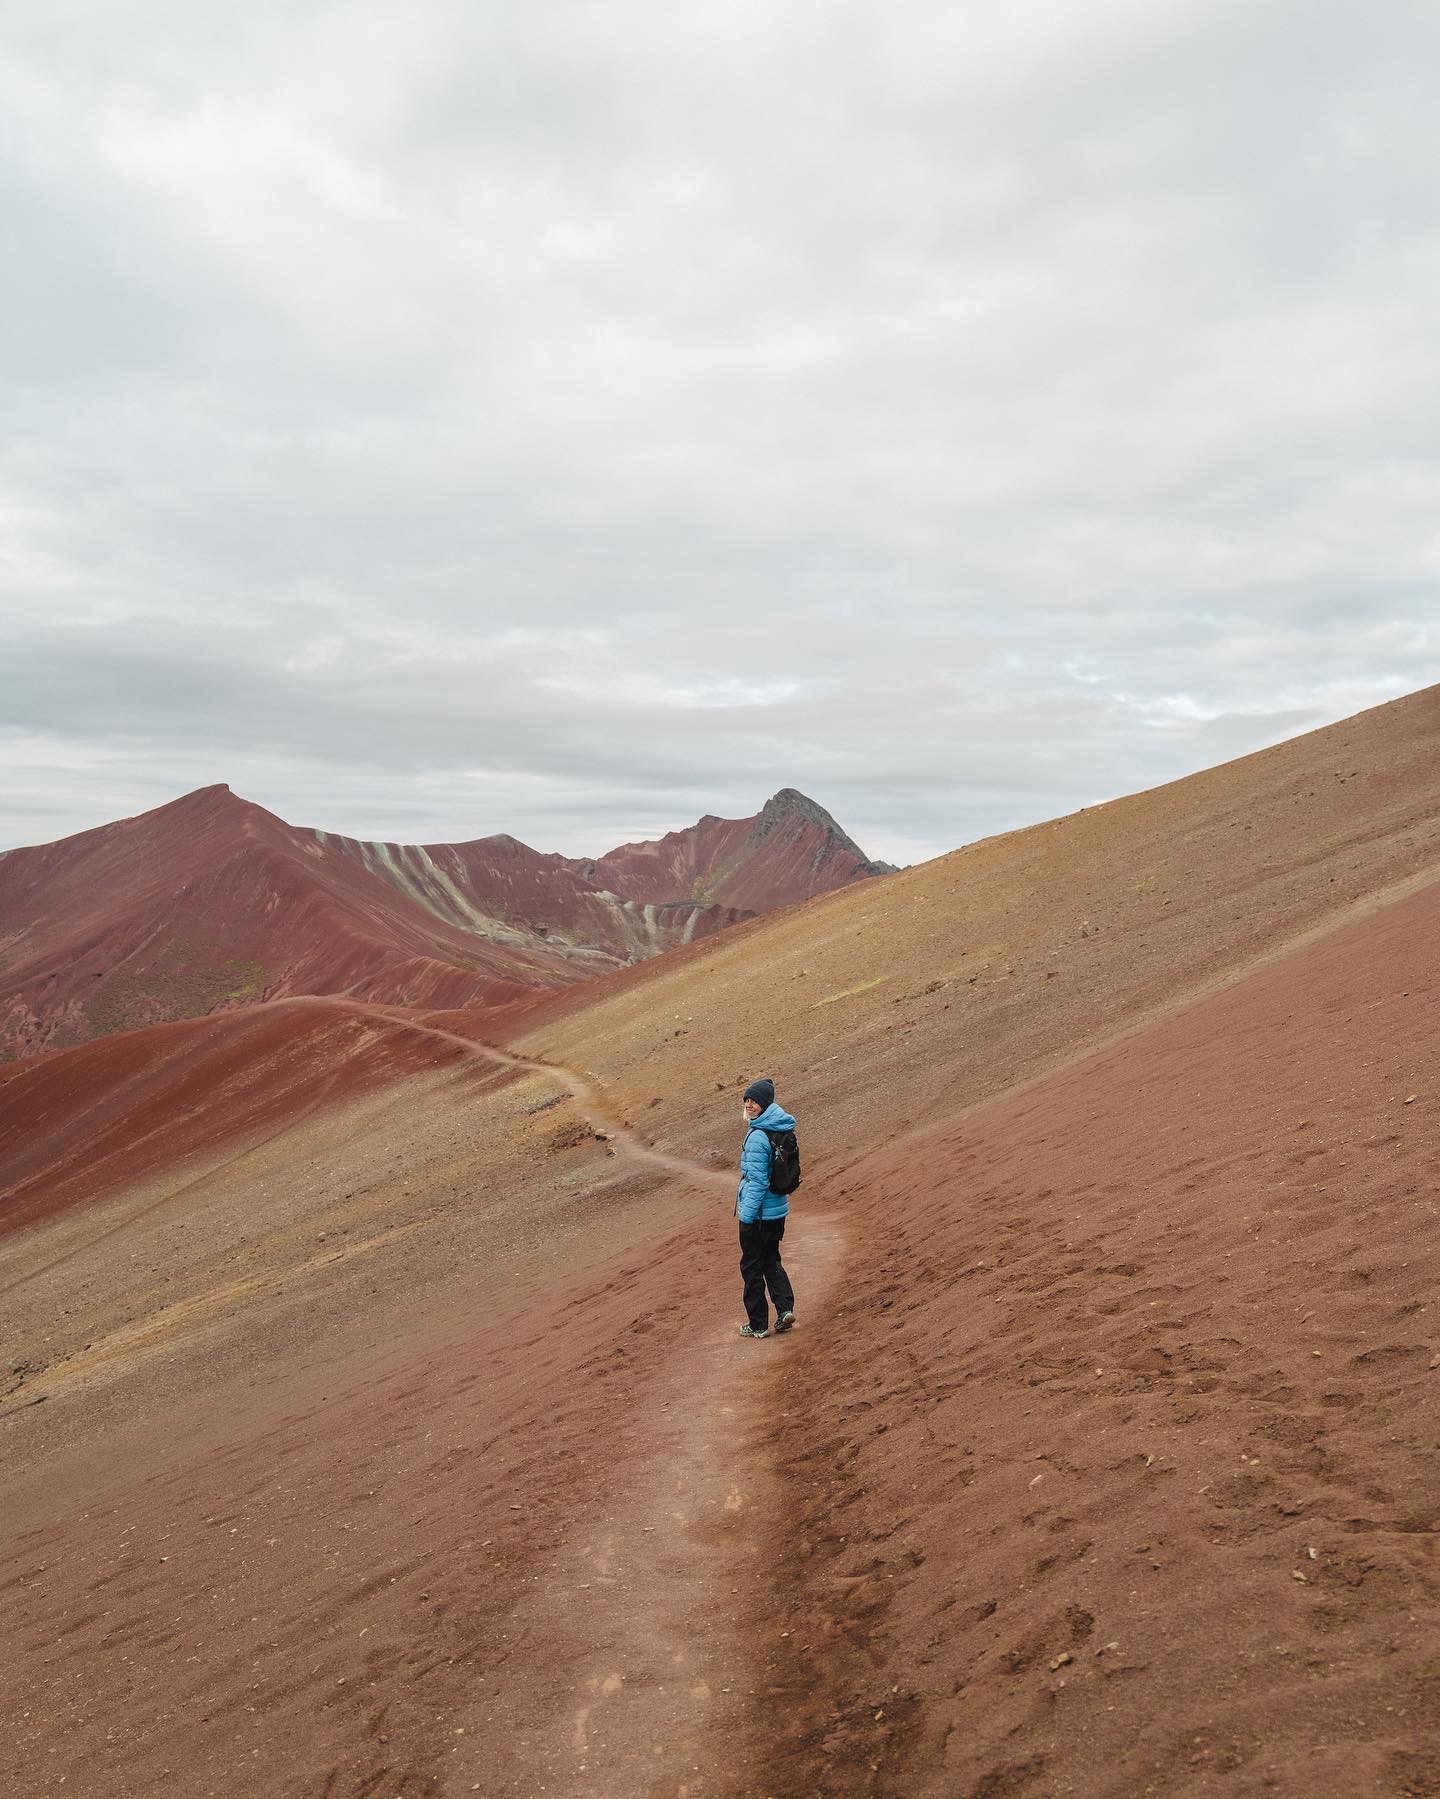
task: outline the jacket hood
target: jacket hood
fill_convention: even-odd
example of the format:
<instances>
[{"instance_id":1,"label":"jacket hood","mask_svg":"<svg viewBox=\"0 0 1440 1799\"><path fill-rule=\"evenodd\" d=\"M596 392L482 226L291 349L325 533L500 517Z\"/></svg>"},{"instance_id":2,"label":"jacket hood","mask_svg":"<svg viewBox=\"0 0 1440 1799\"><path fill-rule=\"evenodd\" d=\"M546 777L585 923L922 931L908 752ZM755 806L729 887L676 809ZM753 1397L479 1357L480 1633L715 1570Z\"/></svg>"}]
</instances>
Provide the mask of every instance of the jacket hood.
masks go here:
<instances>
[{"instance_id":1,"label":"jacket hood","mask_svg":"<svg viewBox=\"0 0 1440 1799\"><path fill-rule=\"evenodd\" d=\"M777 1104L772 1102L757 1118L747 1123L747 1129L774 1130L795 1130L795 1119Z\"/></svg>"}]
</instances>

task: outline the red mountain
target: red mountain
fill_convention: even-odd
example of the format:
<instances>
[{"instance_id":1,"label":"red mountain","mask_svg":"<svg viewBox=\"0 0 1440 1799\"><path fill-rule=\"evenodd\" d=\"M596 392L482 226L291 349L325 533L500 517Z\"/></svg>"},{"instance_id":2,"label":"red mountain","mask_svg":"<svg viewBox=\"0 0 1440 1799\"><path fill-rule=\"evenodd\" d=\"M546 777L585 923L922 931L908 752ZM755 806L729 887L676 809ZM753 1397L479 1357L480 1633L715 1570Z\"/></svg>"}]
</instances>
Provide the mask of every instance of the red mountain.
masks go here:
<instances>
[{"instance_id":1,"label":"red mountain","mask_svg":"<svg viewBox=\"0 0 1440 1799\"><path fill-rule=\"evenodd\" d=\"M823 810L790 789L776 795L753 820L706 819L655 844L627 845L595 861L542 854L506 835L455 845L415 846L365 842L292 826L218 784L138 816L49 844L0 854L0 1056L21 1056L155 1023L301 993L341 993L394 1003L433 1005L496 1004L576 982L709 934L744 917L879 873Z\"/></svg>"},{"instance_id":2,"label":"red mountain","mask_svg":"<svg viewBox=\"0 0 1440 1799\"><path fill-rule=\"evenodd\" d=\"M731 820L710 816L656 841L623 845L594 860L539 853L506 834L457 845L402 846L314 834L317 841L344 854L437 916L468 930L485 930L496 917L536 933L552 945L600 947L623 961L635 961L743 918L838 888L856 879L890 871L888 865L871 862L823 808L791 788L775 794L756 817Z\"/></svg>"},{"instance_id":3,"label":"red mountain","mask_svg":"<svg viewBox=\"0 0 1440 1799\"><path fill-rule=\"evenodd\" d=\"M727 820L707 815L690 829L670 833L656 842L625 844L595 862L576 865L593 881L630 900L654 903L681 891L696 900L761 912L789 903L797 896L833 890L861 877L892 871L891 865L872 863L823 808L792 788L779 791L754 819Z\"/></svg>"}]
</instances>

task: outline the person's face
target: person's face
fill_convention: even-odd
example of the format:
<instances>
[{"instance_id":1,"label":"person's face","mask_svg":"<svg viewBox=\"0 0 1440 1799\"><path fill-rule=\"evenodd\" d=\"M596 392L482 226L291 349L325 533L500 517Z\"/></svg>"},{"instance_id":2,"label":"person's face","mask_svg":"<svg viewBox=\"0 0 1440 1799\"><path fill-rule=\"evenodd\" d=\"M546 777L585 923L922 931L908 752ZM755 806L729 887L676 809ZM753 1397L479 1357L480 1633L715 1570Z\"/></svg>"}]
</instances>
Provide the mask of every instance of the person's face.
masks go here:
<instances>
[{"instance_id":1,"label":"person's face","mask_svg":"<svg viewBox=\"0 0 1440 1799\"><path fill-rule=\"evenodd\" d=\"M756 1101L748 1100L743 1102L743 1116L748 1120L752 1121L760 1115L762 1109Z\"/></svg>"}]
</instances>

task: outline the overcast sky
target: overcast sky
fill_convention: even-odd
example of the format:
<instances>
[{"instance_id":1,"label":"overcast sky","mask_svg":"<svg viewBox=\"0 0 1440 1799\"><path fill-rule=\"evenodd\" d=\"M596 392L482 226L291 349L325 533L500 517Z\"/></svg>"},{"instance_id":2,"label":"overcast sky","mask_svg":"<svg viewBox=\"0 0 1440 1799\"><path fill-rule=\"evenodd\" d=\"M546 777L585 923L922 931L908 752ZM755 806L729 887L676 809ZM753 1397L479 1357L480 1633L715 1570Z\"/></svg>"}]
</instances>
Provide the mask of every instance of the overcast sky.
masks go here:
<instances>
[{"instance_id":1,"label":"overcast sky","mask_svg":"<svg viewBox=\"0 0 1440 1799\"><path fill-rule=\"evenodd\" d=\"M220 780L293 821L360 835L434 842L508 830L542 848L586 853L715 813L741 815L787 784L825 803L870 854L903 861L1193 770L1440 679L1439 11L1430 0L1043 0L677 5L671 0L350 0L6 0L0 34L0 845L49 840Z\"/></svg>"}]
</instances>

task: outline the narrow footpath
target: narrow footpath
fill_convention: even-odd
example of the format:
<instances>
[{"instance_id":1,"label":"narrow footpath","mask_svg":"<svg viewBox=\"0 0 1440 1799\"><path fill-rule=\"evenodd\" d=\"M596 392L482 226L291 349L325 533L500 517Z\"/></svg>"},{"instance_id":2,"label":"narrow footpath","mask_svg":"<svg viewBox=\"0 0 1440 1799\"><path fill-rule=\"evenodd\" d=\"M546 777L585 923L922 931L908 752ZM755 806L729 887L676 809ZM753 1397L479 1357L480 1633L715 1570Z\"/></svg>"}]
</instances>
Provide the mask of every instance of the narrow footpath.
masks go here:
<instances>
[{"instance_id":1,"label":"narrow footpath","mask_svg":"<svg viewBox=\"0 0 1440 1799\"><path fill-rule=\"evenodd\" d=\"M509 1619L512 1676L504 1692L477 1704L469 1728L500 1708L507 1714L509 1755L492 1769L495 1794L583 1794L614 1799L763 1799L773 1791L766 1769L772 1737L764 1722L799 1674L812 1645L781 1637L783 1656L772 1662L775 1560L786 1538L775 1457L785 1431L784 1362L805 1352L803 1330L758 1344L742 1341L730 1319L701 1324L658 1386L642 1435L648 1453L631 1463L620 1504L601 1509L558 1550L551 1573ZM789 1260L807 1308L823 1306L842 1247L833 1219L806 1217ZM549 1668L563 1671L553 1683L537 1672Z\"/></svg>"},{"instance_id":2,"label":"narrow footpath","mask_svg":"<svg viewBox=\"0 0 1440 1799\"><path fill-rule=\"evenodd\" d=\"M794 1642L774 1664L762 1644L772 1641L773 1559L784 1537L775 1458L786 1422L784 1359L804 1352L804 1325L825 1303L844 1250L836 1217L798 1208L785 1256L796 1283L802 1324L791 1336L754 1344L738 1338L739 1284L723 1320L678 1321L683 1347L651 1390L650 1416L640 1422L644 1454L631 1457L621 1503L600 1509L554 1555L550 1578L538 1583L509 1620L505 1684L477 1699L462 1728L506 1745L480 1787L458 1769L446 1792L578 1795L607 1799L761 1799L767 1794L765 1709L779 1702L812 1645ZM369 1017L451 1042L473 1057L556 1081L588 1124L628 1156L693 1187L730 1192L736 1177L655 1149L614 1116L597 1087L575 1070L523 1057L377 1005L325 1000Z\"/></svg>"},{"instance_id":3,"label":"narrow footpath","mask_svg":"<svg viewBox=\"0 0 1440 1799\"><path fill-rule=\"evenodd\" d=\"M222 1165L117 1199L114 1208L67 1226L72 1257L145 1254L135 1319L121 1319L94 1357L45 1374L42 1407L11 1416L7 1447L41 1455L9 1484L0 1576L8 1585L0 1642L13 1733L0 1748L0 1790L21 1799L113 1799L124 1793L210 1799L437 1799L437 1795L598 1795L602 1799L761 1799L776 1792L778 1723L814 1684L830 1644L789 1636L795 1532L783 1490L791 1380L804 1369L844 1245L834 1220L800 1203L785 1246L799 1298L797 1330L759 1343L742 1340L731 1174L653 1148L615 1116L593 1077L523 1057L407 1014L346 999L273 1002L350 1012L399 1046L402 1032L434 1040L437 1073L481 1063L519 1077L502 1114L555 1087L615 1156L541 1165L535 1187L508 1208L470 1109L471 1083L423 1080L416 1094L436 1130L445 1195L474 1193L428 1221L406 1178L421 1122L396 1129L399 1085L346 1145L338 1121L235 1146ZM360 1188L372 1177L384 1200L348 1262L349 1286L326 1285L336 1245L298 1221L316 1180ZM200 1192L220 1233L186 1292L166 1292L163 1239L124 1237L172 1211L183 1231ZM279 1223L277 1255L235 1265L223 1250ZM44 1442L63 1457L53 1499ZM551 1241L553 1217L575 1228Z\"/></svg>"},{"instance_id":4,"label":"narrow footpath","mask_svg":"<svg viewBox=\"0 0 1440 1799\"><path fill-rule=\"evenodd\" d=\"M691 1185L727 1189L734 1184L734 1175L653 1148L631 1128L612 1115L599 1089L576 1071L560 1065L521 1057L496 1045L418 1021L399 1009L341 998L305 997L271 1003L279 1005L302 1006L321 1005L349 1012L455 1045L472 1057L521 1072L550 1077L563 1089L587 1124L601 1137L616 1144L617 1149L646 1165L657 1168Z\"/></svg>"}]
</instances>

